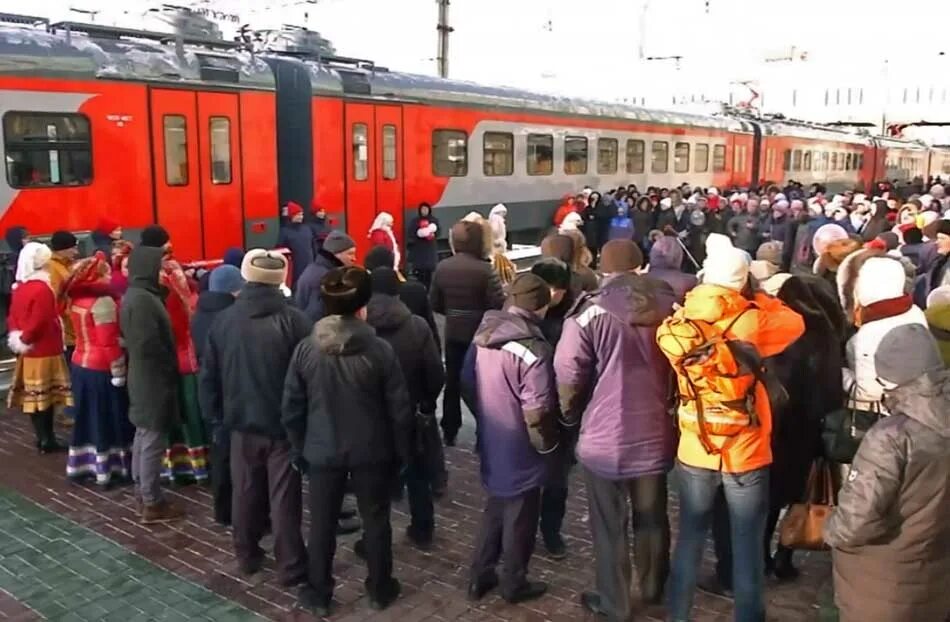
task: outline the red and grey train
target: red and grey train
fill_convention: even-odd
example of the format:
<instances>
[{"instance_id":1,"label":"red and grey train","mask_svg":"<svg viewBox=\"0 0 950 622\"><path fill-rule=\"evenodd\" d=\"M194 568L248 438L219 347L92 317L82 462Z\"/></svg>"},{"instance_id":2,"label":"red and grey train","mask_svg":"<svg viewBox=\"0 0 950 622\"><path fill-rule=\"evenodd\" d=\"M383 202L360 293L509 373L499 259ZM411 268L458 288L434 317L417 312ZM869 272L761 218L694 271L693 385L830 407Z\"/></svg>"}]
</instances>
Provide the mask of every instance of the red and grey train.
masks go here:
<instances>
[{"instance_id":1,"label":"red and grey train","mask_svg":"<svg viewBox=\"0 0 950 622\"><path fill-rule=\"evenodd\" d=\"M293 50L253 52L238 43L76 23L36 24L34 19L5 15L0 30L0 112L6 173L0 180L0 229L23 224L36 236L63 228L79 232L92 230L104 215L133 231L157 221L168 229L181 259L215 259L229 247L272 246L278 233L280 206L287 201L321 205L365 248L369 226L380 210L394 214L397 233L419 203L430 202L444 223L502 201L509 206L509 230L516 235L545 228L561 196L582 187L607 188L623 184L652 185L752 186L763 180L821 182L833 190L888 179L950 173L950 152L914 143L786 122L668 112L549 96L518 90L388 71L367 62Z\"/></svg>"}]
</instances>

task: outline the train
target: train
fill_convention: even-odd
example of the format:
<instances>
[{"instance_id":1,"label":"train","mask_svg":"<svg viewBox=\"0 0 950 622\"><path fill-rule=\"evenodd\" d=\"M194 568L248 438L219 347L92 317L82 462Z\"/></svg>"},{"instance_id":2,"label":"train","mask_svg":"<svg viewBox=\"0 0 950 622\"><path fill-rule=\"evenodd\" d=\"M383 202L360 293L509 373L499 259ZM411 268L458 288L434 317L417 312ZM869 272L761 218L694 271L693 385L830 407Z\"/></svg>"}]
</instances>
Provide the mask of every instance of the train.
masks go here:
<instances>
[{"instance_id":1,"label":"train","mask_svg":"<svg viewBox=\"0 0 950 622\"><path fill-rule=\"evenodd\" d=\"M753 187L767 181L821 183L831 191L869 186L877 179L903 180L950 173L950 149L788 121L736 115L698 115L577 99L393 71L366 60L342 57L305 44L313 38L307 29L286 27L272 47L188 33L167 33L4 14L0 16L0 113L5 174L0 181L0 230L21 224L37 237L64 228L83 235L105 218L120 223L130 236L156 222L168 229L178 257L185 261L215 260L229 247L273 247L279 233L282 205L320 206L357 241L360 254L368 248L368 229L379 211L393 214L398 238L419 204L429 203L443 224L505 202L512 239L528 238L547 227L562 196L587 186L600 190L623 185Z\"/></svg>"}]
</instances>

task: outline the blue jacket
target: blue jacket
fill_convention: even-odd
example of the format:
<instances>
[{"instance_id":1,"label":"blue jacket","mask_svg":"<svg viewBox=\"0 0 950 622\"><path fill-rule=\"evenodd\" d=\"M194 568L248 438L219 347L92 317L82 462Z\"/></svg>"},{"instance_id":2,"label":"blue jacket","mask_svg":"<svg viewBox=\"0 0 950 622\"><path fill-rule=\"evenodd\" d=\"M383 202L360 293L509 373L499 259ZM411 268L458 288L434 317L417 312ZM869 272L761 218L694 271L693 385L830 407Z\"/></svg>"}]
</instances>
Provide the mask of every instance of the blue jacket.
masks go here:
<instances>
[{"instance_id":1,"label":"blue jacket","mask_svg":"<svg viewBox=\"0 0 950 622\"><path fill-rule=\"evenodd\" d=\"M608 241L618 239L633 240L635 233L634 224L632 219L626 216L615 216L611 220L608 232Z\"/></svg>"},{"instance_id":2,"label":"blue jacket","mask_svg":"<svg viewBox=\"0 0 950 622\"><path fill-rule=\"evenodd\" d=\"M304 311L312 322L316 322L324 317L324 308L320 290L321 282L324 276L331 270L344 265L335 256L321 250L314 261L306 267L298 282L295 283L295 302L297 307Z\"/></svg>"},{"instance_id":3,"label":"blue jacket","mask_svg":"<svg viewBox=\"0 0 950 622\"><path fill-rule=\"evenodd\" d=\"M314 261L313 236L313 230L305 223L283 223L281 228L277 244L278 247L285 247L290 250L293 262L293 279L292 284L295 290L299 280L306 269Z\"/></svg>"},{"instance_id":4,"label":"blue jacket","mask_svg":"<svg viewBox=\"0 0 950 622\"><path fill-rule=\"evenodd\" d=\"M482 482L489 494L496 497L512 497L543 485L547 475L547 455L552 454L558 445L557 400L552 347L544 340L537 319L531 314L515 308L506 311L487 311L467 353L462 375L463 394L477 421L477 451L480 457Z\"/></svg>"}]
</instances>

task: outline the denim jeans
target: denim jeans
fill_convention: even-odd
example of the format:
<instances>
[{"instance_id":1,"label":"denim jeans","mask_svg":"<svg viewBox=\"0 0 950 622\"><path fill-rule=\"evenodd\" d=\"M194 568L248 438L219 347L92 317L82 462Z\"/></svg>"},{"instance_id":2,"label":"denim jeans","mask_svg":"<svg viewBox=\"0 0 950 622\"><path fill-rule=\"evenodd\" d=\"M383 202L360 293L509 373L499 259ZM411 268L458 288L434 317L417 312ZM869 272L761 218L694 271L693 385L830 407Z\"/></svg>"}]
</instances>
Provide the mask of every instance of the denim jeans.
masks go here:
<instances>
[{"instance_id":1,"label":"denim jeans","mask_svg":"<svg viewBox=\"0 0 950 622\"><path fill-rule=\"evenodd\" d=\"M679 463L677 470L680 509L679 516L679 534L674 554L669 592L670 616L676 622L688 622L703 550L712 520L715 497L721 486L726 501L732 538L732 583L735 599L734 622L765 622L764 589L764 550L763 537L768 511L769 467L734 474L692 467Z\"/></svg>"}]
</instances>

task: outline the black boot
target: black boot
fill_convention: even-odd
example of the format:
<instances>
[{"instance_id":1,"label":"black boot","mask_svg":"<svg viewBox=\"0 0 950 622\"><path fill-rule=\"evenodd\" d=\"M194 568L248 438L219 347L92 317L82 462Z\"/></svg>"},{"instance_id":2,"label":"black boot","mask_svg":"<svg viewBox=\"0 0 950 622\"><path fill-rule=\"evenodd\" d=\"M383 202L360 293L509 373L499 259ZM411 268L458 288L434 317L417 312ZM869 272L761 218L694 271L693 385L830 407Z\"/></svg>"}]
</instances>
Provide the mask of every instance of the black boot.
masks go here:
<instances>
[{"instance_id":1,"label":"black boot","mask_svg":"<svg viewBox=\"0 0 950 622\"><path fill-rule=\"evenodd\" d=\"M774 557L773 566L773 572L776 578L780 581L793 581L798 578L799 572L792 563L792 559L794 551L792 549L779 545Z\"/></svg>"},{"instance_id":2,"label":"black boot","mask_svg":"<svg viewBox=\"0 0 950 622\"><path fill-rule=\"evenodd\" d=\"M42 421L42 413L38 413L29 415L30 420L34 430L36 440L35 445L38 451L42 452L42 448L44 436L45 433Z\"/></svg>"},{"instance_id":3,"label":"black boot","mask_svg":"<svg viewBox=\"0 0 950 622\"><path fill-rule=\"evenodd\" d=\"M59 444L55 436L54 427L53 410L48 410L39 414L42 425L43 433L39 449L41 454L58 453L64 452L68 449L64 446Z\"/></svg>"}]
</instances>

